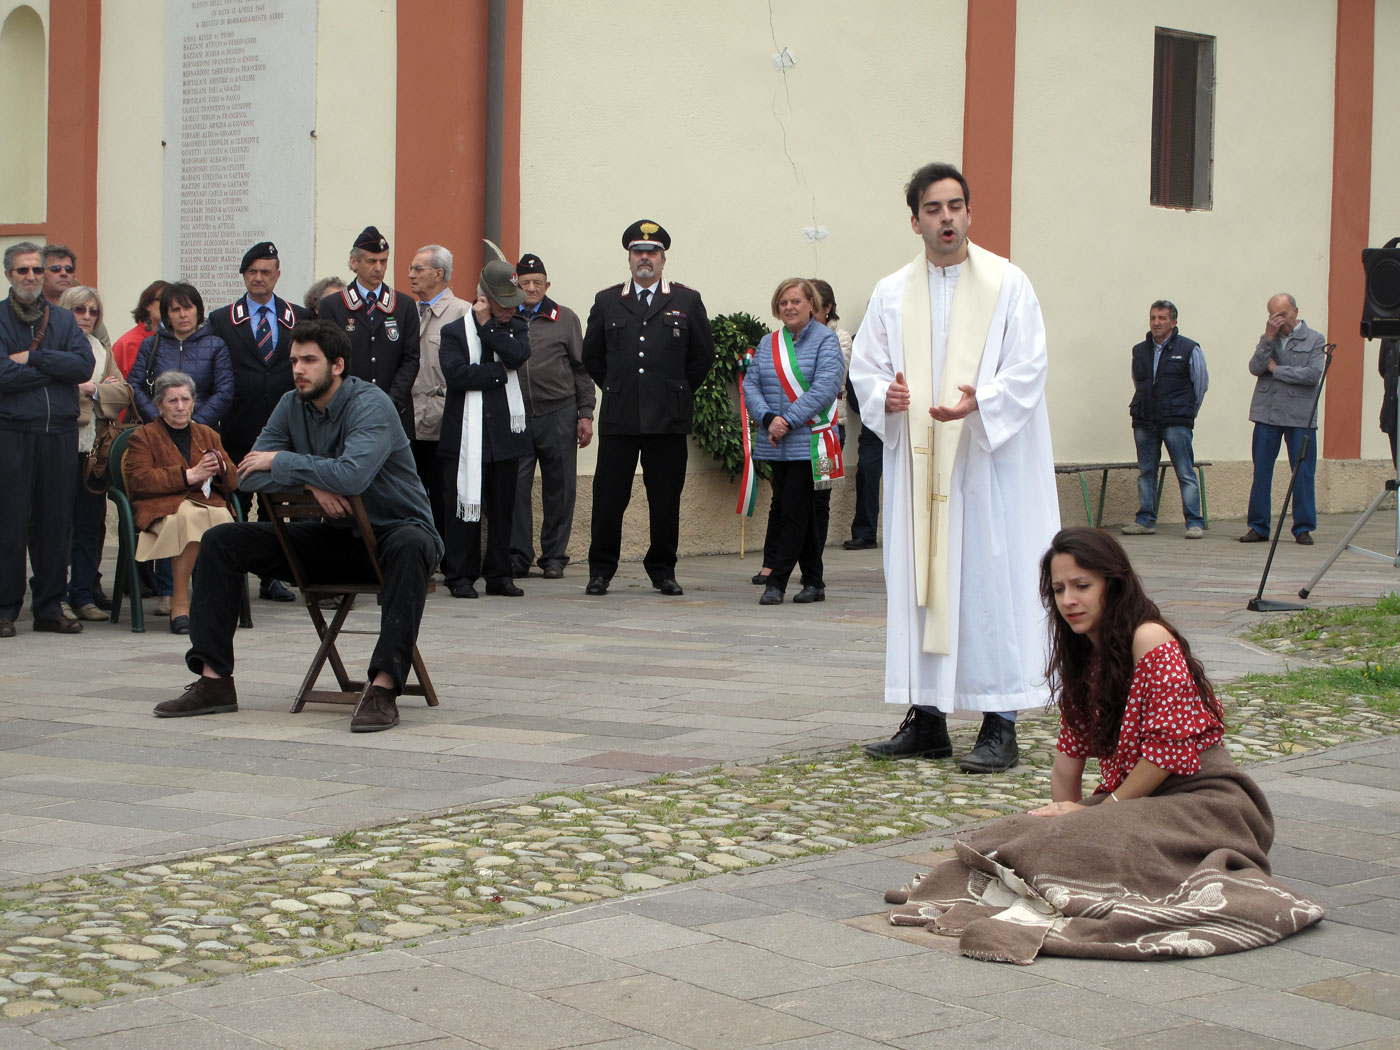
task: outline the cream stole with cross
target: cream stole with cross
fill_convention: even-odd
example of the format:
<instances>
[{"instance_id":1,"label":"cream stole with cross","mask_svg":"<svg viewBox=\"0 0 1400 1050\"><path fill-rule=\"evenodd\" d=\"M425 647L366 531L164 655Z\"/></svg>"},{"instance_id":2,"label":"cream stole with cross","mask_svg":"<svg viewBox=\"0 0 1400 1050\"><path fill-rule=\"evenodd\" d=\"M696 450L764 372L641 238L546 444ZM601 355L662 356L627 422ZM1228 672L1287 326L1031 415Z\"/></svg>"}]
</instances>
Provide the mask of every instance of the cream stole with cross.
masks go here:
<instances>
[{"instance_id":1,"label":"cream stole with cross","mask_svg":"<svg viewBox=\"0 0 1400 1050\"><path fill-rule=\"evenodd\" d=\"M963 420L937 423L927 414L931 405L953 406L960 398L959 384L976 385L984 349L1008 261L968 241L968 258L963 264L950 309L948 340L938 399L933 398L931 350L931 314L928 262L923 252L908 266L901 310L904 371L912 402L907 415L912 464L913 530L917 603L927 611L921 650L928 653L949 654L948 523L947 504L955 458L963 430Z\"/></svg>"}]
</instances>

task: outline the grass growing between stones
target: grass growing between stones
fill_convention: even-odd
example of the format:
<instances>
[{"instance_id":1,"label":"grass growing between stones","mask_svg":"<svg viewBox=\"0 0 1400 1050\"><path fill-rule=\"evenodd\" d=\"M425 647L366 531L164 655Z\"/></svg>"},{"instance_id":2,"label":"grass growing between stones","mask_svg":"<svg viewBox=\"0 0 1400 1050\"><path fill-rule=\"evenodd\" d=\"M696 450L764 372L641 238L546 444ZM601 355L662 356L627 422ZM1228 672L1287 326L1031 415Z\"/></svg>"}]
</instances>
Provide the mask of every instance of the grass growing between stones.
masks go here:
<instances>
[{"instance_id":1,"label":"grass growing between stones","mask_svg":"<svg viewBox=\"0 0 1400 1050\"><path fill-rule=\"evenodd\" d=\"M1373 606L1360 605L1310 609L1284 618L1261 621L1245 633L1247 638L1276 652L1290 653L1334 663L1376 664L1393 667L1400 662L1400 593L1393 592L1379 598Z\"/></svg>"},{"instance_id":2,"label":"grass growing between stones","mask_svg":"<svg viewBox=\"0 0 1400 1050\"><path fill-rule=\"evenodd\" d=\"M362 830L0 890L0 1012L10 1017L360 949L415 942L434 934L653 889L712 874L933 831L940 833L1047 802L1057 719L1047 711L1020 720L1022 763L1008 772L987 777L960 773L952 760L871 761L856 748L662 776L639 786L599 787ZM1225 745L1241 764L1400 731L1400 671L1391 660L1385 667L1350 663L1240 679L1222 690L1230 730ZM1328 627L1330 646L1313 648L1309 656L1337 655L1353 644ZM955 755L972 747L975 725L953 731Z\"/></svg>"}]
</instances>

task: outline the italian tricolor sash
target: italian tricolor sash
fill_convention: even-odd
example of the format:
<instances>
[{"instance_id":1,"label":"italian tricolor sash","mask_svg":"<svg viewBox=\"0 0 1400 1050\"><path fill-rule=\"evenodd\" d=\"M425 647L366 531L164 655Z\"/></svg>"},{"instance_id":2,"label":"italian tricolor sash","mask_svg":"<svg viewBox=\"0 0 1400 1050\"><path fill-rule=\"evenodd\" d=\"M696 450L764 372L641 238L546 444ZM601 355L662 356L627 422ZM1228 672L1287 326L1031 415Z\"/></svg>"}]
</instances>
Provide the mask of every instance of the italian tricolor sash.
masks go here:
<instances>
[{"instance_id":1,"label":"italian tricolor sash","mask_svg":"<svg viewBox=\"0 0 1400 1050\"><path fill-rule=\"evenodd\" d=\"M829 488L834 481L844 477L844 467L837 425L839 420L835 401L819 411L808 423L811 430L810 450L814 487L821 489ZM792 333L785 327L771 335L771 348L776 373L789 401L794 402L810 388L810 383L799 367Z\"/></svg>"},{"instance_id":2,"label":"italian tricolor sash","mask_svg":"<svg viewBox=\"0 0 1400 1050\"><path fill-rule=\"evenodd\" d=\"M743 454L743 461L740 479L740 492L735 514L749 517L753 516L756 503L756 473L753 461L749 419L746 406L743 385L743 376L751 366L755 350L752 346L745 352L741 365L740 380L738 386L741 437Z\"/></svg>"}]
</instances>

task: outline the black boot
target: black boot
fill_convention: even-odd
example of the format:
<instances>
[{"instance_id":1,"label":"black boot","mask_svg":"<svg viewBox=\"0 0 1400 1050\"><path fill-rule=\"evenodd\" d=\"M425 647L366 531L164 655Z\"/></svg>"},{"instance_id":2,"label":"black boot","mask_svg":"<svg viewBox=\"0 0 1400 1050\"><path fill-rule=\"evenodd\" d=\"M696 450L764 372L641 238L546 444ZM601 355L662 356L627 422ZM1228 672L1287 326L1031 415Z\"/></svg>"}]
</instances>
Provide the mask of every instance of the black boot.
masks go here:
<instances>
[{"instance_id":1,"label":"black boot","mask_svg":"<svg viewBox=\"0 0 1400 1050\"><path fill-rule=\"evenodd\" d=\"M1016 765L1019 759L1019 749L1017 745L1015 723L994 713L985 713L974 749L958 763L962 771L972 773L987 773L1004 771Z\"/></svg>"},{"instance_id":2,"label":"black boot","mask_svg":"<svg viewBox=\"0 0 1400 1050\"><path fill-rule=\"evenodd\" d=\"M946 758L951 756L952 749L945 718L911 706L907 715L892 738L883 742L864 746L863 750L870 758L891 758L922 757Z\"/></svg>"}]
</instances>

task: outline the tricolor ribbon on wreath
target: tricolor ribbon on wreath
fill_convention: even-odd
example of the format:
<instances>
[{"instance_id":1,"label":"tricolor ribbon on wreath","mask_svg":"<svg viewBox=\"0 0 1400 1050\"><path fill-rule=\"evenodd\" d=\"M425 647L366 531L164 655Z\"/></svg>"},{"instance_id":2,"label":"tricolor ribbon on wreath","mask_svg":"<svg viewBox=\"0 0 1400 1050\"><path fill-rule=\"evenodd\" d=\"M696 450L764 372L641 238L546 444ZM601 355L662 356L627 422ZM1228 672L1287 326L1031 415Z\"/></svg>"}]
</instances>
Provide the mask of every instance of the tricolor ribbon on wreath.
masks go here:
<instances>
[{"instance_id":1,"label":"tricolor ribbon on wreath","mask_svg":"<svg viewBox=\"0 0 1400 1050\"><path fill-rule=\"evenodd\" d=\"M752 456L751 428L744 397L743 378L752 363L756 348L750 347L744 353L741 360L738 388L743 460L740 478L740 491L736 514L752 518L755 509L757 492L755 467Z\"/></svg>"},{"instance_id":2,"label":"tricolor ribbon on wreath","mask_svg":"<svg viewBox=\"0 0 1400 1050\"><path fill-rule=\"evenodd\" d=\"M829 489L834 481L844 477L844 467L838 428L839 419L835 401L818 412L808 423L811 430L810 455L815 489ZM788 399L794 402L811 387L799 366L792 334L784 327L780 332L774 332L770 338L776 372Z\"/></svg>"}]
</instances>

